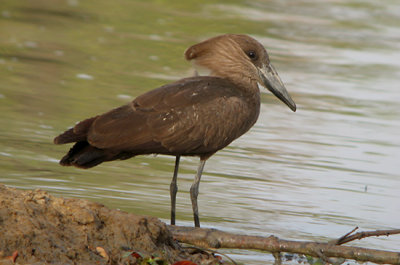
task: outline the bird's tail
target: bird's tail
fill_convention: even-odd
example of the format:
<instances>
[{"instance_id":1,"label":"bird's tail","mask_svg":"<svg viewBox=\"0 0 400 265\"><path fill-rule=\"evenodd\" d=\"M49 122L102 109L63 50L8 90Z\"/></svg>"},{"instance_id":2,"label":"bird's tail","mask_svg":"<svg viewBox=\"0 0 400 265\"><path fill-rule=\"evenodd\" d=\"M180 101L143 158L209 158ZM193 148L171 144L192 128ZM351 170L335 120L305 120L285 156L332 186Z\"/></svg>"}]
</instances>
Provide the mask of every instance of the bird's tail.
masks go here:
<instances>
[{"instance_id":1,"label":"bird's tail","mask_svg":"<svg viewBox=\"0 0 400 265\"><path fill-rule=\"evenodd\" d=\"M73 166L81 168L90 168L110 159L113 155L105 150L101 149L95 147L90 145L87 140L87 135L91 125L97 117L97 116L82 121L70 129L61 134L54 139L54 143L56 144L75 143L73 147L69 151L60 161L60 164L64 166Z\"/></svg>"},{"instance_id":2,"label":"bird's tail","mask_svg":"<svg viewBox=\"0 0 400 265\"><path fill-rule=\"evenodd\" d=\"M110 160L110 154L105 151L106 150L99 149L90 145L87 141L81 141L74 144L74 145L64 157L60 160L60 164L64 166L73 166L86 169L93 167L105 161Z\"/></svg>"},{"instance_id":3,"label":"bird's tail","mask_svg":"<svg viewBox=\"0 0 400 265\"><path fill-rule=\"evenodd\" d=\"M61 134L54 138L54 143L57 144L61 144L77 142L86 141L88 132L89 131L92 124L97 118L99 116L97 116L85 120L80 122L73 127Z\"/></svg>"}]
</instances>

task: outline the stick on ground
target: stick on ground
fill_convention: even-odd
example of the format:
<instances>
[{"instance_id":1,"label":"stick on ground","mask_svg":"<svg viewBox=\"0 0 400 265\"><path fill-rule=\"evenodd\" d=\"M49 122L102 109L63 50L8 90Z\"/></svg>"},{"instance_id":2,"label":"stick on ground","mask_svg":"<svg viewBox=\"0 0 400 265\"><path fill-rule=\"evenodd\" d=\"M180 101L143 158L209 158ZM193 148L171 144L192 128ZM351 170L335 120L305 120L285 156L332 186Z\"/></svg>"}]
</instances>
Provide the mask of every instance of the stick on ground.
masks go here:
<instances>
[{"instance_id":1,"label":"stick on ground","mask_svg":"<svg viewBox=\"0 0 400 265\"><path fill-rule=\"evenodd\" d=\"M351 259L363 262L369 261L381 264L396 264L400 265L400 252L395 252L357 247L336 245L337 240L333 243L326 243L306 241L292 241L280 239L274 236L265 237L257 236L240 235L224 232L214 229L208 229L188 227L169 226L169 229L178 241L206 248L226 248L263 250L273 253L285 252L302 254L316 257L320 257L321 253L326 257L339 257L347 259ZM353 236L345 235L345 238L353 238L356 234L358 238L364 238L368 236L387 235L398 233L399 230L386 230L367 232L363 232L357 233Z\"/></svg>"}]
</instances>

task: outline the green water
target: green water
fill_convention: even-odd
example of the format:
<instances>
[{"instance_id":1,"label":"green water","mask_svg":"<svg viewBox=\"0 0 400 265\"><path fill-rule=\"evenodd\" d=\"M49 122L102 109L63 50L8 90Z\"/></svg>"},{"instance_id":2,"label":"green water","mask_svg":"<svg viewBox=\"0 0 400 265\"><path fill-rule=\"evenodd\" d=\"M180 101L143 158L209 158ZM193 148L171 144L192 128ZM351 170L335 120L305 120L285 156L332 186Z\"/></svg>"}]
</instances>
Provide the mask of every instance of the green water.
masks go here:
<instances>
[{"instance_id":1,"label":"green water","mask_svg":"<svg viewBox=\"0 0 400 265\"><path fill-rule=\"evenodd\" d=\"M212 36L225 33L249 33L265 45L276 68L298 106L298 111L294 113L264 90L260 118L251 131L214 156L207 162L200 188L199 203L202 225L234 232L261 235L273 234L282 238L302 240L327 240L338 237L358 226L363 230L400 228L400 84L400 30L399 25L400 3L394 0L344 1L118 1L42 0L29 1L1 0L0 12L0 182L15 187L26 189L40 188L56 195L85 198L127 211L155 216L165 221L169 219L169 184L173 173L174 157L148 156L103 164L90 170L61 167L57 163L70 146L56 146L51 143L54 137L78 121L126 103L143 92L192 74L191 66L183 58L183 52L188 46ZM184 158L181 163L177 209L177 225L192 225L192 211L188 192L198 163L198 158ZM229 250L233 258L247 264L268 264L273 262L271 255L258 252ZM399 249L400 237L374 238L352 243L361 246L392 250Z\"/></svg>"}]
</instances>

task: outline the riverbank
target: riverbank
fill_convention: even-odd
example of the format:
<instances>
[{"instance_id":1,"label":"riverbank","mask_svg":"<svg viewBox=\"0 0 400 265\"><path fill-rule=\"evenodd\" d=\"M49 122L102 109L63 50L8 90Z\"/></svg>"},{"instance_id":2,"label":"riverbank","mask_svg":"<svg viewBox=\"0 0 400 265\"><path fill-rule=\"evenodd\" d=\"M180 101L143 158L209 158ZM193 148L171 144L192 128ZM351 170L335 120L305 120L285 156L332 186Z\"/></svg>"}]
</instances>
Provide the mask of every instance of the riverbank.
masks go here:
<instances>
[{"instance_id":1,"label":"riverbank","mask_svg":"<svg viewBox=\"0 0 400 265\"><path fill-rule=\"evenodd\" d=\"M172 236L165 223L154 217L141 216L108 208L101 204L81 199L69 199L55 197L42 190L18 190L0 184L0 264L12 264L14 258L16 264L136 264L139 254L143 257L158 257L169 264L184 260L189 260L197 264L214 264L218 262L216 258L204 253L192 253L182 247ZM13 253L18 256L13 258Z\"/></svg>"}]
</instances>

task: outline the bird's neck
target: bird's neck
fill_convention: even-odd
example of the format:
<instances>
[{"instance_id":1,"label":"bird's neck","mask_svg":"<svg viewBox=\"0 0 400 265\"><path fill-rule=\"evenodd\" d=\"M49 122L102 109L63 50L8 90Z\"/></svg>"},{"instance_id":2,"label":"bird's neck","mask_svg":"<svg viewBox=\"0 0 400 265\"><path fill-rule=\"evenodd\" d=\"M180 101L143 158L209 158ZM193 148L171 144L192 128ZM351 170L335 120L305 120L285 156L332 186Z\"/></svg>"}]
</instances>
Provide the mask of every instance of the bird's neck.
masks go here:
<instances>
[{"instance_id":1,"label":"bird's neck","mask_svg":"<svg viewBox=\"0 0 400 265\"><path fill-rule=\"evenodd\" d=\"M229 68L223 69L223 67L215 69L211 69L206 66L194 63L193 65L195 69L194 76L213 76L223 78L228 80L242 89L246 94L249 93L259 97L259 87L256 79L249 74L243 72L243 68L238 67L238 71L236 71L236 68Z\"/></svg>"}]
</instances>

